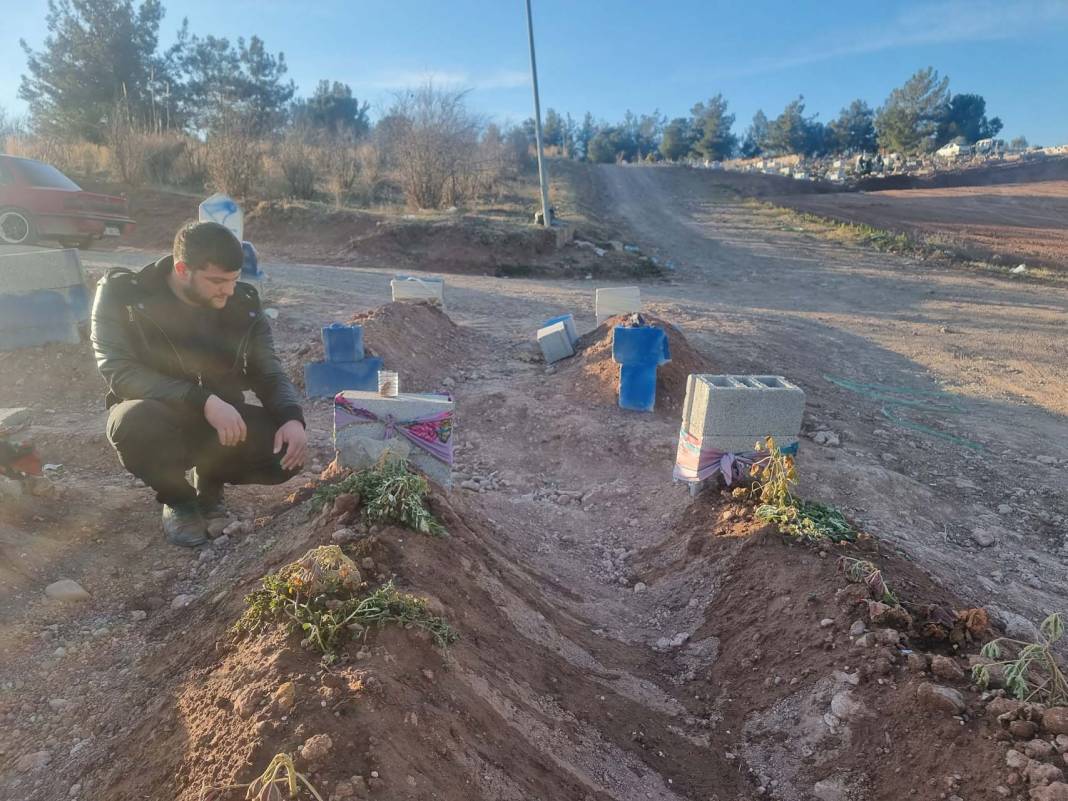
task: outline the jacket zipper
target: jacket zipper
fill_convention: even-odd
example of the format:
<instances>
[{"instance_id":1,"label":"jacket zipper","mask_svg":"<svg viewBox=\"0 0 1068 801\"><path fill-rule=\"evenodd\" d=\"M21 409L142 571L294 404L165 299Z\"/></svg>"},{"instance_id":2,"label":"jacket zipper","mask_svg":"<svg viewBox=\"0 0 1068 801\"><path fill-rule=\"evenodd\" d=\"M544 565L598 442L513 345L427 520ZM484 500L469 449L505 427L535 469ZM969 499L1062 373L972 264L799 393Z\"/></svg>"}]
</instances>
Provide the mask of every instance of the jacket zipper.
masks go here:
<instances>
[{"instance_id":1,"label":"jacket zipper","mask_svg":"<svg viewBox=\"0 0 1068 801\"><path fill-rule=\"evenodd\" d=\"M159 324L146 314L137 314L132 306L128 306L130 322L137 326L143 342L148 351L150 348L144 333L140 326L135 320L135 315L151 322L159 331L171 348L182 372L188 376L195 377L197 381L198 386L203 387L203 381L201 372L194 373L187 369L176 347L164 330Z\"/></svg>"}]
</instances>

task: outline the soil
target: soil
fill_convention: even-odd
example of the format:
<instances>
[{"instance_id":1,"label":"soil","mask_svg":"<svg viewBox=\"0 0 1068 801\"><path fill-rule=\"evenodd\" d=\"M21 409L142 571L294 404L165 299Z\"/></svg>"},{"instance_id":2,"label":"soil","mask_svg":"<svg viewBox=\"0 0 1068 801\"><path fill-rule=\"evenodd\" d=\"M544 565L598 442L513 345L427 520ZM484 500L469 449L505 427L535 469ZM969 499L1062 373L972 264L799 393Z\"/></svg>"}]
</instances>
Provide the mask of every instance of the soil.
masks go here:
<instances>
[{"instance_id":1,"label":"soil","mask_svg":"<svg viewBox=\"0 0 1068 801\"><path fill-rule=\"evenodd\" d=\"M477 332L453 322L440 307L426 303L390 303L371 311L355 315L345 322L362 326L366 355L382 357L384 368L398 373L403 392L432 392L447 391L457 376L474 369L488 357L490 348L484 337ZM303 388L303 364L324 359L323 343L320 336L288 350L284 358L289 375L297 386Z\"/></svg>"},{"instance_id":2,"label":"soil","mask_svg":"<svg viewBox=\"0 0 1068 801\"><path fill-rule=\"evenodd\" d=\"M612 357L614 327L629 323L629 315L620 315L605 321L594 330L580 337L575 347L577 355L555 366L561 377L554 382L563 384L568 395L574 398L577 403L614 405L618 403L619 381L619 366ZM661 328L667 334L671 361L658 368L655 409L658 413L677 418L685 399L687 379L690 374L715 372L711 362L688 343L684 334L674 325L655 316L642 314L644 324Z\"/></svg>"},{"instance_id":3,"label":"soil","mask_svg":"<svg viewBox=\"0 0 1068 801\"><path fill-rule=\"evenodd\" d=\"M806 390L805 438L798 459L802 495L839 506L871 540L820 549L783 538L754 518L751 506L709 490L696 500L670 477L678 429L675 415L625 413L608 390L579 401L569 387L589 381L578 362L550 370L529 357L534 331L546 318L572 310L582 332L593 330L593 282L458 274L447 279L448 314L462 334L456 350L421 361L401 351L415 377L444 360L459 410L454 488L432 500L450 535L438 540L388 526L358 540L354 551L373 585L394 575L400 588L431 598L462 637L445 654L411 630L372 630L329 669L284 630L236 640L228 631L260 577L332 536L341 520L316 515L303 499L332 457L329 402L308 402L309 470L281 487L228 487L228 505L246 527L198 553L163 545L153 494L127 477L103 437L104 411L90 404L91 371L68 382L87 404L56 407L53 397L26 396L42 360L18 354L25 383L0 382L0 406L29 403L43 461L64 465L53 477L55 495L0 502L0 798L21 801L206 801L213 785L250 782L278 750L295 750L322 733L333 743L325 759L297 762L328 799L396 798L714 801L1027 797L1027 782L1005 765L1009 736L965 677L943 678L915 654L947 655L960 672L981 641L929 641L915 625L871 643L853 624L878 632L858 588L835 569L838 554L872 560L918 620L930 606L952 611L981 606L1013 636L1035 637L1032 622L1065 604L1068 451L1061 435L1068 402L1062 370L1068 295L1056 282L1012 281L824 241L769 225L731 191L710 187L693 171L605 166L574 175L578 201L596 211L598 224L676 266L669 282L643 285L643 312L679 327L704 370L784 374ZM389 320L389 272L371 267L278 263L264 289L280 350L313 343L320 325L368 311ZM46 599L43 587L63 577L78 581L92 596L79 604ZM960 691L963 708L938 711L919 692L928 681ZM146 263L145 251L86 253L90 267ZM293 681L297 705L286 711L267 699ZM399 334L413 341L422 322L405 320ZM821 430L837 435L839 447L811 440ZM437 317L424 323L434 332L453 330ZM593 334L589 349L604 348L605 334Z\"/></svg>"}]
</instances>

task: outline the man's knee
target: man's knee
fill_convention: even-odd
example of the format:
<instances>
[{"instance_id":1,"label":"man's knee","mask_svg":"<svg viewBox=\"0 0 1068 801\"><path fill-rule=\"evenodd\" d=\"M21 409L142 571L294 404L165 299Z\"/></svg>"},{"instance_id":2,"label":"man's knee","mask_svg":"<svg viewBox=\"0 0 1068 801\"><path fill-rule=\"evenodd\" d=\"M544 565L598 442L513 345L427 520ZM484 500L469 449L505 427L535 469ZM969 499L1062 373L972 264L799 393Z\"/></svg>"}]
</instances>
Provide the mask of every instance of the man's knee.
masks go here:
<instances>
[{"instance_id":1,"label":"man's knee","mask_svg":"<svg viewBox=\"0 0 1068 801\"><path fill-rule=\"evenodd\" d=\"M107 427L107 436L112 445L120 450L131 445L143 446L172 438L179 434L177 416L172 408L165 403L153 400L129 400L112 406L109 412Z\"/></svg>"}]
</instances>

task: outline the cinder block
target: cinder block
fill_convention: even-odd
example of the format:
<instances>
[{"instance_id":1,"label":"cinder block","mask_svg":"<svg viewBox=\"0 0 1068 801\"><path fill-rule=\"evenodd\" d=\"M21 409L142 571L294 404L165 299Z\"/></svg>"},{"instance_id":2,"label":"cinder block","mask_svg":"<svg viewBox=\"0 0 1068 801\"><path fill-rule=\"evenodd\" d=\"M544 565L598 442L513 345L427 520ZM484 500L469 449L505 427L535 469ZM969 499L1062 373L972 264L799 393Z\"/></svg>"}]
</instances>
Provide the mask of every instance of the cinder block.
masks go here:
<instances>
[{"instance_id":1,"label":"cinder block","mask_svg":"<svg viewBox=\"0 0 1068 801\"><path fill-rule=\"evenodd\" d=\"M668 339L665 330L655 326L616 326L613 331L613 359L620 364L638 366L659 365L670 361Z\"/></svg>"},{"instance_id":2,"label":"cinder block","mask_svg":"<svg viewBox=\"0 0 1068 801\"><path fill-rule=\"evenodd\" d=\"M652 412L655 404L656 382L656 364L651 365L621 365L619 383L619 406L624 409L645 412Z\"/></svg>"},{"instance_id":3,"label":"cinder block","mask_svg":"<svg viewBox=\"0 0 1068 801\"><path fill-rule=\"evenodd\" d=\"M370 440L380 443L384 440L389 419L399 423L410 422L442 413L454 411L454 402L444 395L422 394L401 394L392 398L382 396L375 392L346 391L341 394L345 404L334 404L334 443L343 465L354 467L368 459L368 454L376 452L376 446L360 440ZM451 465L397 433L396 437L411 445L407 461L443 487L451 487ZM379 420L370 420L353 413L344 405L349 404L372 414ZM447 439L442 440L442 444L449 444L455 435L454 425L447 428Z\"/></svg>"},{"instance_id":4,"label":"cinder block","mask_svg":"<svg viewBox=\"0 0 1068 801\"><path fill-rule=\"evenodd\" d=\"M377 375L382 366L381 358L369 357L360 361L348 362L314 362L306 364L304 369L305 379L305 392L308 397L333 397L339 392L346 390L377 390Z\"/></svg>"},{"instance_id":5,"label":"cinder block","mask_svg":"<svg viewBox=\"0 0 1068 801\"><path fill-rule=\"evenodd\" d=\"M16 407L12 408L0 408L0 436L7 435L22 428L29 423L31 417L31 413L30 409L23 407Z\"/></svg>"},{"instance_id":6,"label":"cinder block","mask_svg":"<svg viewBox=\"0 0 1068 801\"><path fill-rule=\"evenodd\" d=\"M567 332L569 338L572 345L577 341L578 337L572 313L559 316L547 320L543 325L543 329L558 323L563 323Z\"/></svg>"},{"instance_id":7,"label":"cinder block","mask_svg":"<svg viewBox=\"0 0 1068 801\"><path fill-rule=\"evenodd\" d=\"M350 325L337 322L321 328L321 334L324 347L325 361L330 362L354 362L363 360L365 355L362 326L358 325Z\"/></svg>"},{"instance_id":8,"label":"cinder block","mask_svg":"<svg viewBox=\"0 0 1068 801\"><path fill-rule=\"evenodd\" d=\"M56 250L36 249L23 252L0 255L0 295L28 293L37 290L52 290L86 285L85 277L77 250L72 249Z\"/></svg>"},{"instance_id":9,"label":"cinder block","mask_svg":"<svg viewBox=\"0 0 1068 801\"><path fill-rule=\"evenodd\" d=\"M537 340L546 362L551 364L574 355L574 350L572 341L568 335L565 322L557 322L537 330Z\"/></svg>"},{"instance_id":10,"label":"cinder block","mask_svg":"<svg viewBox=\"0 0 1068 801\"><path fill-rule=\"evenodd\" d=\"M686 402L683 411L683 431L697 437L743 437L754 441L767 435L783 438L796 437L800 429L805 400L804 391L781 376L761 375L719 375L697 374L688 377Z\"/></svg>"},{"instance_id":11,"label":"cinder block","mask_svg":"<svg viewBox=\"0 0 1068 801\"><path fill-rule=\"evenodd\" d=\"M78 325L86 310L77 300L83 297L81 292L73 292L68 289L54 290L41 290L20 294L0 295L0 351L58 342L76 344L82 341Z\"/></svg>"},{"instance_id":12,"label":"cinder block","mask_svg":"<svg viewBox=\"0 0 1068 801\"><path fill-rule=\"evenodd\" d=\"M439 278L419 278L411 276L398 277L391 281L392 298L394 302L411 301L425 301L437 304L444 309L444 280Z\"/></svg>"},{"instance_id":13,"label":"cinder block","mask_svg":"<svg viewBox=\"0 0 1068 801\"><path fill-rule=\"evenodd\" d=\"M597 289L595 293L595 312L598 325L614 315L636 313L640 312L640 289L636 286Z\"/></svg>"}]
</instances>

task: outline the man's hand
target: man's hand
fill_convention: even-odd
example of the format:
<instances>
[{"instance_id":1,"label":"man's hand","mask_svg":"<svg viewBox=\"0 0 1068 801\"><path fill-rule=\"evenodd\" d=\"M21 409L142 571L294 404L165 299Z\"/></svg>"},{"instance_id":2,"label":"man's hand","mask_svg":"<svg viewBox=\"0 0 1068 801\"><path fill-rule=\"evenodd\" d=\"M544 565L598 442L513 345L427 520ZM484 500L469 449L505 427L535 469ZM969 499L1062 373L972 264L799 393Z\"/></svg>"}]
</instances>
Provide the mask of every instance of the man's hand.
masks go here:
<instances>
[{"instance_id":1,"label":"man's hand","mask_svg":"<svg viewBox=\"0 0 1068 801\"><path fill-rule=\"evenodd\" d=\"M211 395L205 403L204 410L205 419L217 432L220 443L224 446L229 447L235 446L244 441L247 435L247 428L245 423L237 409L215 395Z\"/></svg>"},{"instance_id":2,"label":"man's hand","mask_svg":"<svg viewBox=\"0 0 1068 801\"><path fill-rule=\"evenodd\" d=\"M281 461L282 469L291 470L303 466L306 450L307 439L305 429L302 423L292 419L278 429L274 438L274 453L279 454L284 444L286 451Z\"/></svg>"}]
</instances>

